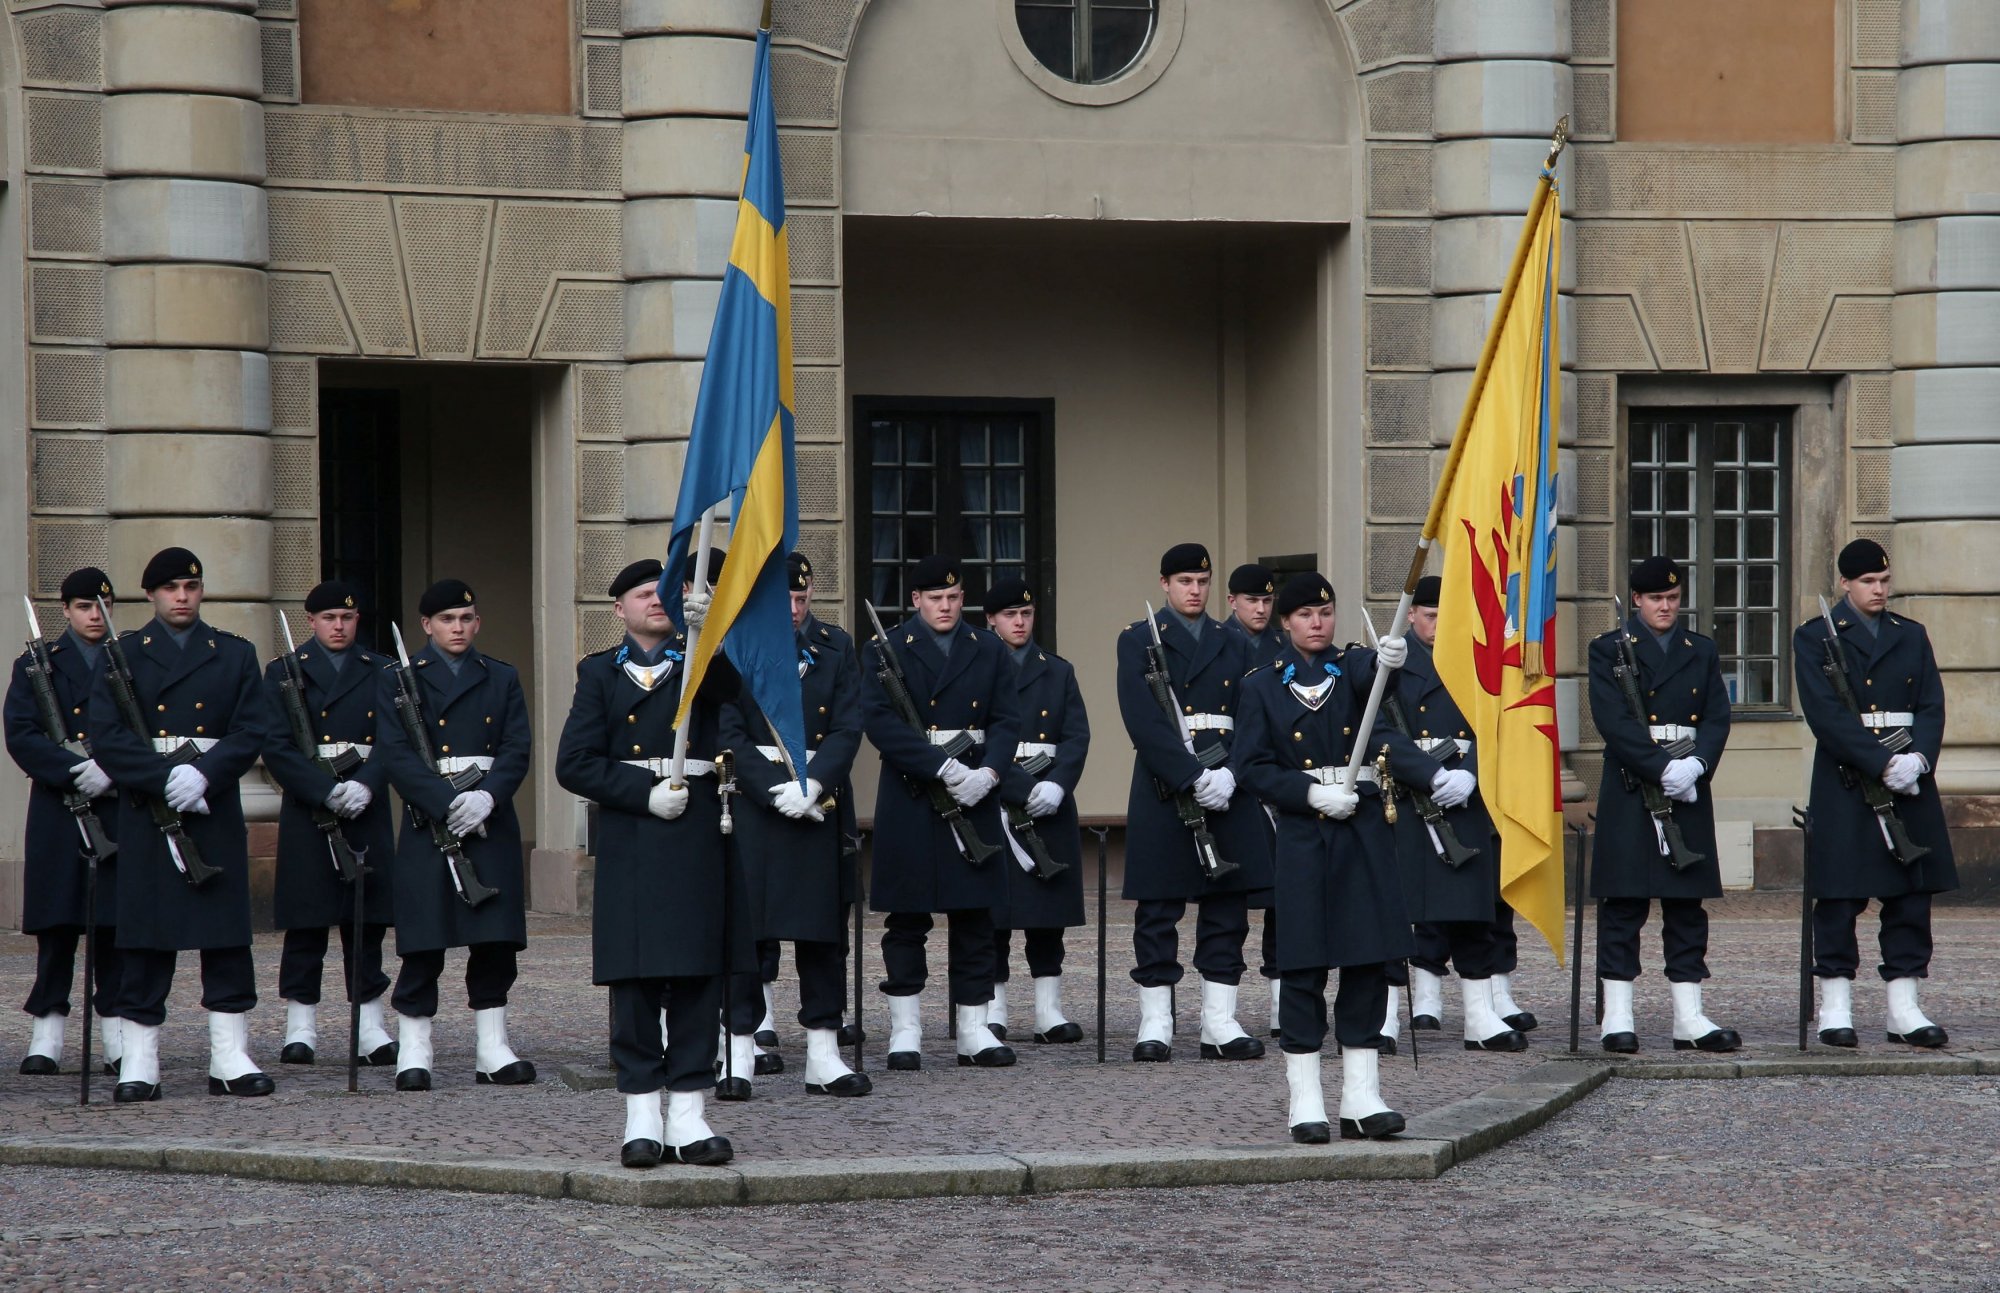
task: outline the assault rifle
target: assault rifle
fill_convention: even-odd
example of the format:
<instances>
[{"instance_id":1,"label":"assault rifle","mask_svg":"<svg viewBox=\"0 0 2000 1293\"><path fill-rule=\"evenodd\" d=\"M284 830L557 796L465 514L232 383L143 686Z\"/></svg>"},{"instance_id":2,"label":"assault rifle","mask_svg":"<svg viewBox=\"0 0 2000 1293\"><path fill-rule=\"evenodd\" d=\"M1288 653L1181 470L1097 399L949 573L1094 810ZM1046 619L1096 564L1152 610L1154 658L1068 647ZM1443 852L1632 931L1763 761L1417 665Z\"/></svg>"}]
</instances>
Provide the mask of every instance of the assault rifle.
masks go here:
<instances>
[{"instance_id":1,"label":"assault rifle","mask_svg":"<svg viewBox=\"0 0 2000 1293\"><path fill-rule=\"evenodd\" d=\"M23 597L31 633L27 645L30 656L27 669L40 725L46 737L75 756L78 763L94 758L87 736L69 740L53 685L53 668L48 647L43 638L32 601ZM89 796L72 785L62 790L64 807L76 820L85 854L99 862L112 860L118 845L107 837Z\"/></svg>"},{"instance_id":2,"label":"assault rifle","mask_svg":"<svg viewBox=\"0 0 2000 1293\"><path fill-rule=\"evenodd\" d=\"M1144 681L1188 750L1205 769L1213 770L1227 761L1228 749L1219 742L1197 751L1175 695L1158 625L1150 602L1145 607L1152 641L1146 646L1147 670ZM1191 789L1174 791L1155 778L1156 789L1162 799L1172 799L1182 823L1193 835L1199 867L1205 879L1212 882L1238 869L1238 865L1223 858L1207 825L1206 813L1195 799Z\"/></svg>"},{"instance_id":3,"label":"assault rifle","mask_svg":"<svg viewBox=\"0 0 2000 1293\"><path fill-rule=\"evenodd\" d=\"M305 682L287 616L279 611L288 651L282 658L283 672L280 689L293 740L303 756L337 781L343 780L362 763L363 756L351 748L331 757L322 757L313 733L305 701ZM363 865L340 829L340 816L322 804L312 804L310 810L313 824L324 836L334 868L343 882L353 882Z\"/></svg>"},{"instance_id":4,"label":"assault rifle","mask_svg":"<svg viewBox=\"0 0 2000 1293\"><path fill-rule=\"evenodd\" d=\"M872 602L864 602L874 628L881 664L876 676L898 716L914 730L929 740L929 731L919 715L898 658ZM927 793L934 811L946 821L963 856L974 865L981 865L1000 851L999 846L984 842L943 783L934 778L923 780L921 788ZM935 745L948 759L956 759L972 750L976 744L970 736L961 731L946 742ZM918 788L915 778L905 777L914 790Z\"/></svg>"},{"instance_id":5,"label":"assault rifle","mask_svg":"<svg viewBox=\"0 0 2000 1293\"><path fill-rule=\"evenodd\" d=\"M451 831L445 822L432 820L412 803L408 805L414 825L430 832L433 845L443 856L454 889L467 906L475 908L499 892L481 882L475 865L464 851L463 839ZM437 768L423 716L416 679L397 625L391 624L399 662L391 668L397 688L396 705L398 716L413 750L429 770ZM455 773L439 773L458 794L475 788L485 772L474 765Z\"/></svg>"},{"instance_id":6,"label":"assault rifle","mask_svg":"<svg viewBox=\"0 0 2000 1293\"><path fill-rule=\"evenodd\" d=\"M1069 869L1069 864L1053 859L1033 820L1024 806L1006 805L1004 809L1009 830L1034 863L1034 877L1049 881ZM1037 777L1055 762L1049 754L1039 752L1017 762L1016 766L1031 778Z\"/></svg>"},{"instance_id":7,"label":"assault rifle","mask_svg":"<svg viewBox=\"0 0 2000 1293\"><path fill-rule=\"evenodd\" d=\"M1867 775L1845 763L1839 763L1838 772L1844 786L1859 789L1867 805L1876 815L1885 843L1896 860L1906 866L1914 864L1932 851L1911 838L1895 807L1894 795L1879 777ZM1846 658L1826 600L1822 595L1818 600L1827 632L1822 669L1833 686L1838 698L1848 711L1859 718L1861 712L1848 670ZM1893 754L1905 751L1913 741L1906 728L1892 728L1878 735L1877 741Z\"/></svg>"},{"instance_id":8,"label":"assault rifle","mask_svg":"<svg viewBox=\"0 0 2000 1293\"><path fill-rule=\"evenodd\" d=\"M1403 783L1391 783L1401 785L1429 830L1440 859L1455 870L1480 855L1480 850L1466 845L1459 839L1452 824L1427 788ZM1384 701L1383 712L1393 729L1406 736L1410 735L1409 727L1398 696L1386 695Z\"/></svg>"},{"instance_id":9,"label":"assault rifle","mask_svg":"<svg viewBox=\"0 0 2000 1293\"><path fill-rule=\"evenodd\" d=\"M134 790L130 792L149 813L165 841L173 863L191 887L199 888L222 874L221 869L206 863L187 831L184 816L170 807L162 797ZM114 702L123 723L144 743L152 743L137 697L130 665L116 631L109 606L100 596L97 601L106 624L107 675ZM197 761L203 751L191 742L184 742L164 756L171 767Z\"/></svg>"},{"instance_id":10,"label":"assault rifle","mask_svg":"<svg viewBox=\"0 0 2000 1293\"><path fill-rule=\"evenodd\" d=\"M1659 783L1638 777L1632 770L1621 765L1621 775L1626 791L1641 793L1646 810L1655 823L1662 855L1667 857L1672 870L1683 870L1705 860L1705 856L1689 849L1673 814L1673 803ZM1643 728L1651 727L1648 711L1640 692L1638 663L1622 601L1614 595L1611 599L1618 617L1616 631L1618 658L1614 666L1614 674L1634 720ZM1695 749L1692 738L1682 737L1673 741L1660 743L1660 748L1671 758L1690 757Z\"/></svg>"}]
</instances>

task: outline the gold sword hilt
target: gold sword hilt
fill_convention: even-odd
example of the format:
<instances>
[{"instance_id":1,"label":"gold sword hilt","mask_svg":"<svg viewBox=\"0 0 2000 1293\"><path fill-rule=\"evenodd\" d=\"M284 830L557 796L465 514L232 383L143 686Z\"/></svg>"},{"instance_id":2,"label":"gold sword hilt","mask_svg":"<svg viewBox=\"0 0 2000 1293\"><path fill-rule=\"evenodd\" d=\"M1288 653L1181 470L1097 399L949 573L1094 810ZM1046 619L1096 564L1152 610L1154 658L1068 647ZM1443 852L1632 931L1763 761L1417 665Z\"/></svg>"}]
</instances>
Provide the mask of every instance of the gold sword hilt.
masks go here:
<instances>
[{"instance_id":1,"label":"gold sword hilt","mask_svg":"<svg viewBox=\"0 0 2000 1293\"><path fill-rule=\"evenodd\" d=\"M1398 821L1398 812L1395 801L1395 796L1389 770L1389 745L1384 743L1374 762L1377 773L1377 783L1382 795L1384 820L1392 825Z\"/></svg>"}]
</instances>

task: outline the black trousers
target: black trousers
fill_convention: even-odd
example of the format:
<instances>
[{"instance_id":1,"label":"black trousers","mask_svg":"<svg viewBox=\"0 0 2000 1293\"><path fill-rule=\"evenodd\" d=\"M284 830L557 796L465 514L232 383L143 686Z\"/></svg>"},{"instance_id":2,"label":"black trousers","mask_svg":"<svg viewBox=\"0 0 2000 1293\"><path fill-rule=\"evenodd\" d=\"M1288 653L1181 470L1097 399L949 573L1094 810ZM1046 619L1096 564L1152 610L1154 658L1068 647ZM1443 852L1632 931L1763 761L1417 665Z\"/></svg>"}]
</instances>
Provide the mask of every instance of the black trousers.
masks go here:
<instances>
[{"instance_id":1,"label":"black trousers","mask_svg":"<svg viewBox=\"0 0 2000 1293\"><path fill-rule=\"evenodd\" d=\"M83 931L73 927L37 933L37 965L35 978L23 1008L28 1014L37 1018L52 1013L67 1016L70 1012L77 950ZM116 1017L122 973L122 954L115 944L116 927L100 923L96 928L94 943L95 962L93 968L96 981L91 1004L98 1015Z\"/></svg>"},{"instance_id":2,"label":"black trousers","mask_svg":"<svg viewBox=\"0 0 2000 1293\"><path fill-rule=\"evenodd\" d=\"M1242 952L1249 931L1246 893L1217 894L1199 900L1193 964L1201 978L1220 984L1238 985L1246 967ZM1136 962L1130 977L1142 987L1172 986L1181 982L1184 972L1179 960L1178 924L1185 912L1187 903L1179 900L1139 900L1135 905L1133 942Z\"/></svg>"},{"instance_id":3,"label":"black trousers","mask_svg":"<svg viewBox=\"0 0 2000 1293\"><path fill-rule=\"evenodd\" d=\"M1064 929L1058 927L1023 930L1026 961L1032 978L1052 977L1061 975L1065 955ZM994 978L996 983L1006 983L1010 980L1011 938L1013 931L1009 929L996 929L994 939L996 963Z\"/></svg>"},{"instance_id":4,"label":"black trousers","mask_svg":"<svg viewBox=\"0 0 2000 1293\"><path fill-rule=\"evenodd\" d=\"M801 1005L797 1022L806 1029L837 1029L842 1021L847 946L844 942L794 941L795 963L799 980ZM762 976L764 943L759 945L760 970L755 973L744 972L732 976L728 995L729 1031L738 1035L752 1034L761 1021L764 1011L762 985L775 979L775 965L770 979ZM777 942L771 940L772 962L776 961Z\"/></svg>"},{"instance_id":5,"label":"black trousers","mask_svg":"<svg viewBox=\"0 0 2000 1293\"><path fill-rule=\"evenodd\" d=\"M117 1014L135 1025L160 1026L166 1017L165 1005L174 979L178 952L126 947L124 951ZM203 1008L217 1013L246 1013L257 1005L254 965L250 946L203 950L199 951Z\"/></svg>"},{"instance_id":6,"label":"black trousers","mask_svg":"<svg viewBox=\"0 0 2000 1293\"><path fill-rule=\"evenodd\" d=\"M1277 914L1274 906L1262 909L1261 954L1260 975L1266 979L1276 979L1281 976L1277 968Z\"/></svg>"},{"instance_id":7,"label":"black trousers","mask_svg":"<svg viewBox=\"0 0 2000 1293\"><path fill-rule=\"evenodd\" d=\"M611 1019L610 1048L620 1093L644 1095L664 1089L679 1092L707 1090L715 1085L719 1043L716 1021L721 1008L722 975L617 980L610 983ZM667 1037L661 1035L661 1010L666 1012Z\"/></svg>"},{"instance_id":8,"label":"black trousers","mask_svg":"<svg viewBox=\"0 0 2000 1293\"><path fill-rule=\"evenodd\" d=\"M1334 1032L1337 1043L1344 1048L1376 1046L1386 1013L1389 983L1381 963L1340 967L1334 1006ZM1281 1050L1289 1054L1317 1053L1322 1049L1327 1031L1326 988L1329 970L1325 968L1284 971L1280 999Z\"/></svg>"},{"instance_id":9,"label":"black trousers","mask_svg":"<svg viewBox=\"0 0 2000 1293\"><path fill-rule=\"evenodd\" d=\"M324 963L329 943L328 928L294 928L284 932L279 969L279 990L282 1000L315 1006L321 1000ZM364 923L359 960L359 991L357 996L354 969L355 952L351 924L344 923L339 926L343 954L341 965L347 999L365 1002L378 998L390 985L383 967L383 944L388 925Z\"/></svg>"},{"instance_id":10,"label":"black trousers","mask_svg":"<svg viewBox=\"0 0 2000 1293\"><path fill-rule=\"evenodd\" d=\"M956 1007L990 1003L995 975L994 930L990 908L977 908L944 912L948 928L948 977L950 1002ZM926 939L935 922L930 913L889 913L886 917L882 945L886 974L880 988L888 996L906 996L921 993L927 978Z\"/></svg>"},{"instance_id":11,"label":"black trousers","mask_svg":"<svg viewBox=\"0 0 2000 1293\"><path fill-rule=\"evenodd\" d=\"M517 950L511 944L483 943L469 946L465 978L469 1007L474 1010L504 1007L517 976ZM439 1004L439 981L445 965L445 949L405 954L392 996L392 1008L400 1015L412 1018L434 1018Z\"/></svg>"},{"instance_id":12,"label":"black trousers","mask_svg":"<svg viewBox=\"0 0 2000 1293\"><path fill-rule=\"evenodd\" d=\"M1486 975L1468 974L1462 967L1459 971L1462 977L1487 977L1493 974L1512 974L1518 966L1518 937L1515 927L1513 909L1503 900L1497 904L1493 922L1488 926L1490 945ZM1413 927L1417 951L1410 959L1411 964L1440 976L1445 976L1454 960L1451 940L1442 922L1419 922Z\"/></svg>"},{"instance_id":13,"label":"black trousers","mask_svg":"<svg viewBox=\"0 0 2000 1293\"><path fill-rule=\"evenodd\" d=\"M1650 900L1638 898L1607 898L1599 901L1597 917L1597 946L1598 976L1602 979L1632 981L1640 975L1639 949L1640 933L1648 917ZM1665 976L1672 983L1699 983L1709 977L1705 959L1708 941L1708 918L1700 899L1660 899Z\"/></svg>"},{"instance_id":14,"label":"black trousers","mask_svg":"<svg viewBox=\"0 0 2000 1293\"><path fill-rule=\"evenodd\" d=\"M1494 924L1482 921L1457 921L1453 922L1423 922L1414 927L1418 952L1408 963L1439 976L1447 975L1448 965L1455 966L1459 977L1469 979L1484 979L1499 971L1498 941Z\"/></svg>"},{"instance_id":15,"label":"black trousers","mask_svg":"<svg viewBox=\"0 0 2000 1293\"><path fill-rule=\"evenodd\" d=\"M1931 894L1909 894L1880 899L1879 943L1882 961L1877 970L1883 980L1926 978L1933 951L1931 919ZM1815 976L1854 978L1860 961L1855 924L1868 905L1865 899L1816 899L1812 915L1815 955Z\"/></svg>"}]
</instances>

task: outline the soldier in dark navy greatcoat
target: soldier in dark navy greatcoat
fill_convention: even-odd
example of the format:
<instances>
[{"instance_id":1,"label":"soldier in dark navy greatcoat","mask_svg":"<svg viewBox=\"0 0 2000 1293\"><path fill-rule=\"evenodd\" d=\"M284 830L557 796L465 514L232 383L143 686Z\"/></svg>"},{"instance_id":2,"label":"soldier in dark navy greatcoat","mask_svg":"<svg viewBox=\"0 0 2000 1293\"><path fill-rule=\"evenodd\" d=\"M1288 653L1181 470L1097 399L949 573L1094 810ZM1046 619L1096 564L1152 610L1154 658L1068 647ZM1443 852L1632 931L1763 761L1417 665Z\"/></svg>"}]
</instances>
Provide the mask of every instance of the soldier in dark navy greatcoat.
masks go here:
<instances>
[{"instance_id":1,"label":"soldier in dark navy greatcoat","mask_svg":"<svg viewBox=\"0 0 2000 1293\"><path fill-rule=\"evenodd\" d=\"M1673 1004L1674 1048L1729 1052L1741 1046L1736 1030L1716 1025L1702 1010L1702 983L1707 977L1708 918L1701 901L1722 895L1711 786L1727 742L1732 714L1715 641L1681 626L1682 574L1666 556L1651 556L1637 563L1631 575L1632 610L1627 622L1596 638L1589 648L1589 698L1593 721L1606 743L1593 844L1591 892L1598 900L1598 975L1603 981L1602 1045L1607 1052L1631 1053L1639 1046L1632 1012L1633 982L1639 975L1639 937L1653 899L1660 904L1665 971ZM1676 868L1663 826L1648 810L1644 794L1646 782L1663 790L1687 848L1702 860ZM1645 715L1637 716L1618 676L1622 637L1637 662L1637 690ZM1691 739L1693 753L1675 758L1661 746Z\"/></svg>"},{"instance_id":2,"label":"soldier in dark navy greatcoat","mask_svg":"<svg viewBox=\"0 0 2000 1293\"><path fill-rule=\"evenodd\" d=\"M1135 901L1133 978L1140 988L1140 1020L1133 1061L1168 1062L1175 1025L1173 988L1185 974L1179 957L1178 925L1190 901L1199 905L1193 962L1201 981L1200 1052L1204 1057L1239 1060L1262 1058L1264 1043L1246 1033L1236 1018L1251 893L1272 888L1271 823L1254 797L1240 794L1228 758L1244 676L1254 665L1247 639L1207 617L1211 562L1204 545L1185 542L1167 550L1160 563L1160 584L1166 603L1155 614L1178 714L1170 717L1146 680L1153 627L1143 620L1127 625L1116 642L1117 686L1121 718L1137 753L1128 800L1124 897ZM1188 791L1203 811L1222 860L1236 868L1211 879L1202 869L1193 832L1176 808L1178 794Z\"/></svg>"},{"instance_id":3,"label":"soldier in dark navy greatcoat","mask_svg":"<svg viewBox=\"0 0 2000 1293\"><path fill-rule=\"evenodd\" d=\"M90 732L99 763L123 790L119 829L118 940L123 956L119 1011L125 1021L125 1047L113 1100L129 1104L160 1099L159 1038L179 951L200 951L203 1008L209 1012L209 1092L255 1097L275 1088L248 1055L248 1014L257 1001L251 942L248 844L238 785L267 745L266 712L255 649L247 640L208 625L199 615L204 592L202 562L185 548L167 548L148 561L142 581L154 614L148 624L119 636L145 731L133 731L115 698L108 670L99 673L88 707ZM222 872L195 888L175 861L142 795L154 797L179 814L202 862Z\"/></svg>"},{"instance_id":4,"label":"soldier in dark navy greatcoat","mask_svg":"<svg viewBox=\"0 0 2000 1293\"><path fill-rule=\"evenodd\" d=\"M1933 951L1931 897L1958 887L1955 862L1935 775L1945 727L1945 694L1935 656L1924 625L1887 609L1892 585L1888 553L1871 539L1849 543L1837 557L1843 600L1830 612L1856 708L1841 700L1829 669L1825 620L1811 619L1795 630L1793 655L1800 705L1817 741L1811 781L1812 847L1805 880L1812 898L1816 977L1820 984L1819 1036L1831 1046L1856 1046L1851 1016L1851 986L1860 966L1855 924L1871 898L1880 902L1880 976L1886 983L1886 1036L1892 1042L1934 1049L1947 1043L1947 1032L1926 1017L1918 1004L1918 985L1927 975ZM1893 794L1893 808L1910 840L1929 852L1906 863L1893 855L1883 821L1863 798L1863 778L1877 779Z\"/></svg>"},{"instance_id":5,"label":"soldier in dark navy greatcoat","mask_svg":"<svg viewBox=\"0 0 2000 1293\"><path fill-rule=\"evenodd\" d=\"M391 869L395 850L394 819L384 763L375 759L379 674L390 661L355 644L360 616L353 589L330 580L309 591L303 607L312 638L294 652L303 685L304 709L318 757L306 756L294 739L282 689L288 675L284 660L272 661L264 676L270 742L264 753L265 767L285 794L280 811L273 922L284 932L278 988L288 1007L281 1063L313 1063L317 1054L317 1011L331 926L340 928L346 996L360 1002L359 1058L363 1065L392 1066L398 1052L385 1024L383 942L393 911ZM323 806L341 819L338 829L367 870L360 948L352 946L354 889L337 870L312 811ZM335 777L318 760L359 757L349 776Z\"/></svg>"},{"instance_id":6,"label":"soldier in dark navy greatcoat","mask_svg":"<svg viewBox=\"0 0 2000 1293\"><path fill-rule=\"evenodd\" d=\"M996 914L996 985L986 1021L997 1037L1005 1039L1011 935L1016 928L1023 932L1026 959L1034 987L1034 1040L1043 1044L1081 1041L1082 1028L1067 1018L1062 1008L1063 930L1084 924L1081 838L1074 793L1085 767L1090 739L1089 723L1072 664L1034 641L1037 611L1033 592L1019 577L997 580L984 599L986 625L1006 645L1019 689L1022 728L1013 766L1004 773L999 793L1004 804L1026 814L1052 861L1066 868L1048 879L1035 875L1035 864L1008 823L1008 901ZM1022 764L1042 758L1048 763L1031 776Z\"/></svg>"},{"instance_id":7,"label":"soldier in dark navy greatcoat","mask_svg":"<svg viewBox=\"0 0 2000 1293\"><path fill-rule=\"evenodd\" d=\"M1249 643L1248 665L1253 669L1277 658L1290 643L1285 633L1274 620L1273 608L1277 586L1276 574L1261 563L1245 563L1231 571L1227 585L1227 606L1230 613L1223 623L1225 628ZM1276 955L1277 919L1269 890L1249 895L1248 906L1261 912L1260 974L1267 982L1270 993L1270 1035L1279 1035L1281 982Z\"/></svg>"},{"instance_id":8,"label":"soldier in dark navy greatcoat","mask_svg":"<svg viewBox=\"0 0 2000 1293\"><path fill-rule=\"evenodd\" d=\"M4 707L5 742L10 755L32 781L26 821L22 932L37 938L37 971L23 1009L34 1019L29 1050L19 1069L24 1076L59 1073L79 939L85 927L86 874L77 819L64 804L67 793L84 791L106 836L115 843L118 812L114 784L95 759L77 754L87 740L87 704L96 675L103 669L103 640L108 630L95 599L114 600L109 577L92 566L72 572L59 587L66 628L47 648L57 712L67 744L50 739L38 709L28 667L33 656L25 651L15 664ZM116 944L116 853L98 862L93 1003L105 1065L113 1072L122 1054L122 1022L116 1015L121 965Z\"/></svg>"}]
</instances>

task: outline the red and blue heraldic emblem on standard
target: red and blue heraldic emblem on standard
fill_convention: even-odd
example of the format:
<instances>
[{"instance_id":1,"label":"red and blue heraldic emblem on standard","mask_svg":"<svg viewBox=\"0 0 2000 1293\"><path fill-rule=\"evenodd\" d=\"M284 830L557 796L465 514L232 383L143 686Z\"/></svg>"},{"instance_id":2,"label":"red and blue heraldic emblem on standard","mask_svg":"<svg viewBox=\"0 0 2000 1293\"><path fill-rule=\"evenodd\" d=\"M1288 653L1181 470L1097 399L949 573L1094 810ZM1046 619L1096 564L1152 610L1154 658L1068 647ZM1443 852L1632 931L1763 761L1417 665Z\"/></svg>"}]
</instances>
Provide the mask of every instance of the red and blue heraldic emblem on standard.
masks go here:
<instances>
[{"instance_id":1,"label":"red and blue heraldic emblem on standard","mask_svg":"<svg viewBox=\"0 0 2000 1293\"><path fill-rule=\"evenodd\" d=\"M722 645L799 769L808 762L785 561L798 539L790 289L783 180L770 84L770 32L758 33L745 145L744 176L734 237L700 383L660 595L672 615L682 620L681 575L701 514L726 502L733 523L729 549L684 680L677 726L682 726L718 643Z\"/></svg>"}]
</instances>

